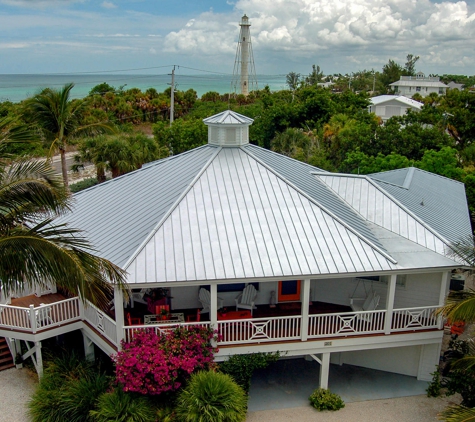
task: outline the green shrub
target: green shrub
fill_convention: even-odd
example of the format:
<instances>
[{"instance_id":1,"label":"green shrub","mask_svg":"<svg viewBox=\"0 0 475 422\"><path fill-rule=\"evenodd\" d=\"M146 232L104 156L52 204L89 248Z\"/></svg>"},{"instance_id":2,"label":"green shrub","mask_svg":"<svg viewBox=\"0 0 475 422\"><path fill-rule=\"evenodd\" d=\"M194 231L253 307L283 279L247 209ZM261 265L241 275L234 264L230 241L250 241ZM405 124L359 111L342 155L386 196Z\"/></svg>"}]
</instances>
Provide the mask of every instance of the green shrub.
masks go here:
<instances>
[{"instance_id":1,"label":"green shrub","mask_svg":"<svg viewBox=\"0 0 475 422\"><path fill-rule=\"evenodd\" d=\"M257 353L241 355L236 355L230 356L228 360L223 362L219 366L219 370L224 373L230 375L238 385L242 387L247 394L250 388L251 380L254 370L266 368L269 364L278 360L280 356L279 352L275 353Z\"/></svg>"},{"instance_id":2,"label":"green shrub","mask_svg":"<svg viewBox=\"0 0 475 422\"><path fill-rule=\"evenodd\" d=\"M327 410L338 410L346 406L338 394L332 393L328 389L318 388L310 395L309 399L313 407L320 411Z\"/></svg>"},{"instance_id":3,"label":"green shrub","mask_svg":"<svg viewBox=\"0 0 475 422\"><path fill-rule=\"evenodd\" d=\"M92 186L94 186L98 184L98 182L97 178L87 178L83 180L75 183L71 183L69 187L71 192L75 193L88 188Z\"/></svg>"},{"instance_id":4,"label":"green shrub","mask_svg":"<svg viewBox=\"0 0 475 422\"><path fill-rule=\"evenodd\" d=\"M29 413L33 422L59 422L66 421L71 422L90 421L89 412L94 406L99 395L106 391L109 383L105 375L95 369L91 363L84 360L74 353L55 358L45 366L44 374L29 404Z\"/></svg>"},{"instance_id":5,"label":"green shrub","mask_svg":"<svg viewBox=\"0 0 475 422\"><path fill-rule=\"evenodd\" d=\"M218 372L208 371L202 371L192 375L188 384L178 397L176 411L178 421L185 422L240 422L245 420L247 409L247 396L243 389L237 384L233 380L229 375Z\"/></svg>"},{"instance_id":6,"label":"green shrub","mask_svg":"<svg viewBox=\"0 0 475 422\"><path fill-rule=\"evenodd\" d=\"M439 397L440 395L440 391L442 387L440 377L440 372L438 366L437 366L435 371L430 374L434 376L433 377L426 390L428 398L429 397Z\"/></svg>"},{"instance_id":7,"label":"green shrub","mask_svg":"<svg viewBox=\"0 0 475 422\"><path fill-rule=\"evenodd\" d=\"M98 422L146 422L155 421L157 417L157 410L148 398L137 394L123 392L120 387L110 392L103 393L98 399L96 409L90 411L91 420Z\"/></svg>"}]
</instances>

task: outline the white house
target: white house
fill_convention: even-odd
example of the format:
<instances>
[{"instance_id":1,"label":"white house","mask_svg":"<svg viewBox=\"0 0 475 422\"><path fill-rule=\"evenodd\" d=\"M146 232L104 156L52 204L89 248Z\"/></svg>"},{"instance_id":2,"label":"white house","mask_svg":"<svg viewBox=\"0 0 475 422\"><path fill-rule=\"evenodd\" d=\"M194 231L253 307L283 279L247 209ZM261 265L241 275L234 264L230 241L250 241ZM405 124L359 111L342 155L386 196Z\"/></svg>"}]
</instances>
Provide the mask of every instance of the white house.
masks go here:
<instances>
[{"instance_id":1,"label":"white house","mask_svg":"<svg viewBox=\"0 0 475 422\"><path fill-rule=\"evenodd\" d=\"M418 112L422 109L423 103L414 100L401 95L382 95L380 96L372 97L370 100L371 104L368 108L369 113L374 113L385 122L390 118L394 116L402 116L407 113L407 110Z\"/></svg>"},{"instance_id":2,"label":"white house","mask_svg":"<svg viewBox=\"0 0 475 422\"><path fill-rule=\"evenodd\" d=\"M226 359L229 355L266 351L286 352L287 356L310 356L321 363L320 386L327 387L331 363L356 365L413 376L428 381L439 359L443 332L441 319L433 313L445 300L452 270L461 267L460 263L447 256L448 244L471 232L464 184L414 168L408 168L365 176L330 173L249 143L249 118L229 110L204 120L209 129L208 144L187 152L151 163L138 170L76 194L74 210L59 220L85 231L101 255L126 269L135 302L134 309L124 302L122 293L116 288L114 297L115 315L81 303L78 298L48 300L49 295L16 299L0 306L0 335L8 338L13 348L21 341L27 341L41 373L41 340L67 331L80 330L84 336L86 353L90 355L94 343L108 354L114 353L134 329L151 328L161 331L178 324L197 324L183 321L184 316L204 307L200 324L210 325L220 332L218 360ZM171 296L171 320L161 321L139 304L146 289L166 288ZM257 289L257 296L251 295L243 311L235 312L235 299L245 286L252 283ZM124 315L131 311L140 318L139 325L130 325ZM45 304L24 306L35 300Z\"/></svg>"},{"instance_id":3,"label":"white house","mask_svg":"<svg viewBox=\"0 0 475 422\"><path fill-rule=\"evenodd\" d=\"M440 95L445 95L447 91L448 86L440 81L440 77L426 77L421 71L415 76L401 76L399 81L390 84L395 93L395 94L404 96L411 97L417 93L423 97L425 97L433 93Z\"/></svg>"}]
</instances>

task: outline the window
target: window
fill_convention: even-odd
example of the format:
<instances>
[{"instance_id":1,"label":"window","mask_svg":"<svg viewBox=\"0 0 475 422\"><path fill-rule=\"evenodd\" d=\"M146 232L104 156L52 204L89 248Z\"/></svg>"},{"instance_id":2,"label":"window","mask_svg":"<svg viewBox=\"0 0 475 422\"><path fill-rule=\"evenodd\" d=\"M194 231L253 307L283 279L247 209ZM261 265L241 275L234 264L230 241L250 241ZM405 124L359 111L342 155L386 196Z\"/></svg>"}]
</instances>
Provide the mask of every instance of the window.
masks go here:
<instances>
[{"instance_id":1,"label":"window","mask_svg":"<svg viewBox=\"0 0 475 422\"><path fill-rule=\"evenodd\" d=\"M442 95L444 94L444 88L439 88L439 94Z\"/></svg>"},{"instance_id":2,"label":"window","mask_svg":"<svg viewBox=\"0 0 475 422\"><path fill-rule=\"evenodd\" d=\"M419 92L421 91L421 87L419 85L417 88L416 86L416 91Z\"/></svg>"}]
</instances>

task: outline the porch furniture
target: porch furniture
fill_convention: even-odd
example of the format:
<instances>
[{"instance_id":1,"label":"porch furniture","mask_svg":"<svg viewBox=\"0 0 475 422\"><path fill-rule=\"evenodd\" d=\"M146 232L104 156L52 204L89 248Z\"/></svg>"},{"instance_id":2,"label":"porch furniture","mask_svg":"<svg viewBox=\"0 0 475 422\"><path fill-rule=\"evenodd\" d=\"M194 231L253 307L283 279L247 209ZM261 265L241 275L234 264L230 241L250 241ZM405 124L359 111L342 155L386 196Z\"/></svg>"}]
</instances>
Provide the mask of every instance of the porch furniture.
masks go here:
<instances>
[{"instance_id":1,"label":"porch furniture","mask_svg":"<svg viewBox=\"0 0 475 422\"><path fill-rule=\"evenodd\" d=\"M156 305L155 310L155 314L161 315L163 315L161 316L170 314L170 306L168 305Z\"/></svg>"},{"instance_id":2,"label":"porch furniture","mask_svg":"<svg viewBox=\"0 0 475 422\"><path fill-rule=\"evenodd\" d=\"M157 314L151 315L144 315L144 324L148 325L149 324L167 324L180 323L185 322L185 318L183 313L170 313L167 318L166 320L162 320L162 315L155 315Z\"/></svg>"},{"instance_id":3,"label":"porch furniture","mask_svg":"<svg viewBox=\"0 0 475 422\"><path fill-rule=\"evenodd\" d=\"M137 292L132 291L130 295L130 300L131 308L134 308L135 302L143 304L148 305L147 299L146 295L150 293L150 289L148 288L144 288Z\"/></svg>"},{"instance_id":4,"label":"porch furniture","mask_svg":"<svg viewBox=\"0 0 475 422\"><path fill-rule=\"evenodd\" d=\"M142 325L141 318L137 317L132 317L129 311L126 315L127 321L129 326L136 325Z\"/></svg>"},{"instance_id":5,"label":"porch furniture","mask_svg":"<svg viewBox=\"0 0 475 422\"><path fill-rule=\"evenodd\" d=\"M250 310L244 310L242 311L228 311L224 313L218 313L217 318L218 316L218 320L231 320L244 319L248 319L252 318L252 315Z\"/></svg>"},{"instance_id":6,"label":"porch furniture","mask_svg":"<svg viewBox=\"0 0 475 422\"><path fill-rule=\"evenodd\" d=\"M361 298L350 298L350 306L354 312L371 311L376 310L379 303L380 296L373 293L366 298L367 299ZM372 315L363 315L359 314L357 317L368 322L370 322L372 318ZM359 301L360 303L364 300L365 301L361 304L354 303L354 301Z\"/></svg>"},{"instance_id":7,"label":"porch furniture","mask_svg":"<svg viewBox=\"0 0 475 422\"><path fill-rule=\"evenodd\" d=\"M156 313L156 310L157 306L169 306L167 303L167 298L165 297L158 299L153 298L155 297L148 297L146 298L147 302L147 310L151 313Z\"/></svg>"},{"instance_id":8,"label":"porch furniture","mask_svg":"<svg viewBox=\"0 0 475 422\"><path fill-rule=\"evenodd\" d=\"M210 291L204 288L201 288L199 292L199 300L203 306L201 313L206 313L210 311L211 302L211 298ZM223 306L224 301L221 297L217 297L217 302L218 310L222 308L224 305Z\"/></svg>"},{"instance_id":9,"label":"porch furniture","mask_svg":"<svg viewBox=\"0 0 475 422\"><path fill-rule=\"evenodd\" d=\"M189 315L186 317L186 321L189 322L200 322L201 318L200 310L198 308L195 315Z\"/></svg>"},{"instance_id":10,"label":"porch furniture","mask_svg":"<svg viewBox=\"0 0 475 422\"><path fill-rule=\"evenodd\" d=\"M257 308L255 305L255 300L257 296L257 292L253 284L248 284L240 294L235 300L236 306L236 311L241 308L242 309L249 309L252 317L253 309Z\"/></svg>"}]
</instances>

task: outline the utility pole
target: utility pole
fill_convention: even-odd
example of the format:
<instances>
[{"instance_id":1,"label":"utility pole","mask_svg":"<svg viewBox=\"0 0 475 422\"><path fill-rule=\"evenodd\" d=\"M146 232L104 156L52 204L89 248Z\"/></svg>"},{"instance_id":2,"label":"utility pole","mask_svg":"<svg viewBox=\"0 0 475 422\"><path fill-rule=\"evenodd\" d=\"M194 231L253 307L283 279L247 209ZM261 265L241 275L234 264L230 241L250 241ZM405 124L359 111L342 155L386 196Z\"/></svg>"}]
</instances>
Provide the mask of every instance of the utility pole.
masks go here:
<instances>
[{"instance_id":1,"label":"utility pole","mask_svg":"<svg viewBox=\"0 0 475 422\"><path fill-rule=\"evenodd\" d=\"M173 69L171 75L172 76L171 83L171 90L170 109L170 126L171 126L174 120L174 97L175 77L175 66L174 64Z\"/></svg>"}]
</instances>

